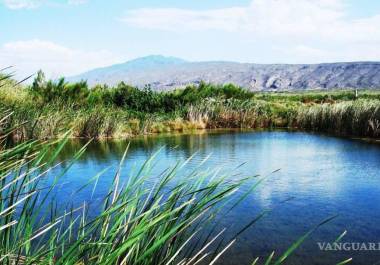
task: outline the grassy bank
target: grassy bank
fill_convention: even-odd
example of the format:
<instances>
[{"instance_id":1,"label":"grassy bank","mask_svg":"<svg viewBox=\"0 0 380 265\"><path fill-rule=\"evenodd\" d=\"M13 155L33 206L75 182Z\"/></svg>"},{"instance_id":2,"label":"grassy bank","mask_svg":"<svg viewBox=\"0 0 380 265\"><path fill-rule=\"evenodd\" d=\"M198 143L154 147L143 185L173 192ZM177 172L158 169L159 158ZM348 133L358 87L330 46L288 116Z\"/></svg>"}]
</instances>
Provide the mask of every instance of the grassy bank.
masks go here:
<instances>
[{"instance_id":1,"label":"grassy bank","mask_svg":"<svg viewBox=\"0 0 380 265\"><path fill-rule=\"evenodd\" d=\"M11 80L2 81L0 96L1 109L12 113L5 121L1 131L16 127L11 136L17 139L45 139L59 137L66 131L71 130L74 137L93 138L104 138L111 137L126 138L134 135L211 128L273 128L284 127L343 135L376 138L380 136L380 92L361 90L357 98L354 91L319 91L300 93L256 93L231 85L220 86L202 83L198 87L192 86L168 92L156 92L147 87L141 90L122 83L114 87L98 86L90 89L85 82L70 84L61 79L57 81L47 81L41 72L31 86L17 85Z\"/></svg>"}]
</instances>

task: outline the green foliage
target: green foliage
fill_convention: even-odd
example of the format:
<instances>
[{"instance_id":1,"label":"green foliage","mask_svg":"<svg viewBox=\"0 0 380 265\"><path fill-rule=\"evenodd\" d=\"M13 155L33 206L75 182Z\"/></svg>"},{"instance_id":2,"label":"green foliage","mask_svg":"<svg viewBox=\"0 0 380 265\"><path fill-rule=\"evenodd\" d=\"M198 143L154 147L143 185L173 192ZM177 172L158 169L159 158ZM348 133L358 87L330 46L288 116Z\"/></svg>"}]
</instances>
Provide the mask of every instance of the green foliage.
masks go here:
<instances>
[{"instance_id":1,"label":"green foliage","mask_svg":"<svg viewBox=\"0 0 380 265\"><path fill-rule=\"evenodd\" d=\"M152 91L150 87L146 87L140 90L138 88L127 85L122 81L118 86L110 91L113 104L117 107L121 107L136 111L152 113L153 112L163 112L168 111L171 106L165 105L163 99L163 95L164 94Z\"/></svg>"},{"instance_id":2,"label":"green foliage","mask_svg":"<svg viewBox=\"0 0 380 265\"><path fill-rule=\"evenodd\" d=\"M380 99L380 95L379 91L375 90L360 90L358 93L358 97L357 99L354 90L331 90L333 91L325 90L317 90L315 91L311 91L279 92L270 92L256 93L255 96L256 99L261 99L267 101L278 102L311 103L321 104L324 103L329 103L345 101L350 101L358 99Z\"/></svg>"},{"instance_id":3,"label":"green foliage","mask_svg":"<svg viewBox=\"0 0 380 265\"><path fill-rule=\"evenodd\" d=\"M142 89L128 85L121 81L116 87L109 88L107 85L98 85L91 89L89 89L85 81L69 84L62 78L56 81L46 81L43 71L39 71L31 87L31 93L44 102L49 102L58 101L82 104L86 104L90 106L100 105L109 106L126 109L133 111L151 113L158 113L162 112L166 113L175 111L184 106L189 105L196 104L207 98L221 98L228 99L232 98L239 99L248 99L253 97L253 93L231 84L221 86L217 86L201 82L199 86L189 86L182 90L163 92L154 91L148 86Z\"/></svg>"},{"instance_id":4,"label":"green foliage","mask_svg":"<svg viewBox=\"0 0 380 265\"><path fill-rule=\"evenodd\" d=\"M12 117L7 119L6 128L18 127L13 133L14 138L23 140L34 138L45 139L59 137L65 131L72 129L75 136L91 138L118 137L124 138L138 134L211 128L294 128L354 136L380 137L379 132L380 123L378 113L380 98L380 92L362 90L355 97L355 91L344 90L336 91L317 91L280 93L252 92L231 84L223 85L213 85L202 82L197 86L190 86L172 91L154 91L149 86L140 89L121 82L116 86L98 85L90 89L85 82L67 83L63 78L56 81L46 80L41 70L28 90L8 80L0 87L0 101L3 109L13 111Z\"/></svg>"},{"instance_id":5,"label":"green foliage","mask_svg":"<svg viewBox=\"0 0 380 265\"><path fill-rule=\"evenodd\" d=\"M209 98L218 98L229 99L231 98L244 100L249 99L253 97L254 93L244 89L236 86L232 84L220 85L216 85L208 84L204 82L200 82L199 86L189 86L182 90L177 90L176 94L182 104L194 104L198 103L203 100Z\"/></svg>"},{"instance_id":6,"label":"green foliage","mask_svg":"<svg viewBox=\"0 0 380 265\"><path fill-rule=\"evenodd\" d=\"M110 88L106 85L96 85L96 86L92 88L88 95L87 100L88 104L91 106L102 105L111 106L112 104L112 96L110 92Z\"/></svg>"},{"instance_id":7,"label":"green foliage","mask_svg":"<svg viewBox=\"0 0 380 265\"><path fill-rule=\"evenodd\" d=\"M40 70L37 75L30 89L32 94L38 99L42 100L45 103L56 101L59 101L81 104L85 101L89 93L87 83L83 81L76 83L70 84L66 82L64 78L60 78L59 80L55 81L49 80L47 82L44 73Z\"/></svg>"}]
</instances>

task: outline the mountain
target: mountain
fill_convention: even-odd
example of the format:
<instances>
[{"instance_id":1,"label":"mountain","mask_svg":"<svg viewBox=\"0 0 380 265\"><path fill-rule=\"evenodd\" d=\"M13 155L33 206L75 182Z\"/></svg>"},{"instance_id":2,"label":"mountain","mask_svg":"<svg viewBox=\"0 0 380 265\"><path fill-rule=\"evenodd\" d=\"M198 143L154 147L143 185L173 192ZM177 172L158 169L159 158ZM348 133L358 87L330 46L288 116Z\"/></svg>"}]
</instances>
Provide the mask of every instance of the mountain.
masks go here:
<instances>
[{"instance_id":1,"label":"mountain","mask_svg":"<svg viewBox=\"0 0 380 265\"><path fill-rule=\"evenodd\" d=\"M121 81L140 87L148 85L157 90L167 90L185 86L189 84L198 84L202 81L218 84L232 83L256 91L267 90L275 91L317 89L363 88L368 89L380 89L380 62L358 62L311 64L256 64L218 61L208 62L189 62L178 58L153 55L129 61L124 63L97 69L69 78L69 81L87 80L90 85L103 84L115 85Z\"/></svg>"}]
</instances>

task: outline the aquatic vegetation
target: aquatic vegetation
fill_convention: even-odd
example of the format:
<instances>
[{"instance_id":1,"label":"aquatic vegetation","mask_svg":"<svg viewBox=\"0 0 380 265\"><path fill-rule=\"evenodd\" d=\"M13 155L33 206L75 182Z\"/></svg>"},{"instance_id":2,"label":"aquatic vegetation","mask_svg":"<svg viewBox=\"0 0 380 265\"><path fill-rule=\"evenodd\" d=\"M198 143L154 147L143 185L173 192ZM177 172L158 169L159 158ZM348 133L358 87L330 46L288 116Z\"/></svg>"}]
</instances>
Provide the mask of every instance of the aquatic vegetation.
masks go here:
<instances>
[{"instance_id":1,"label":"aquatic vegetation","mask_svg":"<svg viewBox=\"0 0 380 265\"><path fill-rule=\"evenodd\" d=\"M297 115L296 122L299 127L309 130L328 132L340 135L371 137L380 137L380 100L361 100L342 102L334 104L324 103L326 104L315 105L308 107L301 107Z\"/></svg>"},{"instance_id":2,"label":"aquatic vegetation","mask_svg":"<svg viewBox=\"0 0 380 265\"><path fill-rule=\"evenodd\" d=\"M67 130L73 130L73 137L90 138L107 138L114 137L125 138L141 134L183 131L212 128L294 128L352 136L369 137L379 137L379 110L380 94L376 91L359 91L358 99L353 91L323 91L280 93L269 93L251 92L233 85L214 85L201 82L198 87L193 86L166 92L152 90L148 87L140 89L128 85L122 82L114 87L98 85L90 89L85 82L70 84L63 79L46 81L41 71L30 86L22 86L10 80L3 80L0 89L0 108L14 113L3 126L7 128L14 128L12 138L21 140L38 138L47 139L61 137Z\"/></svg>"},{"instance_id":3,"label":"aquatic vegetation","mask_svg":"<svg viewBox=\"0 0 380 265\"><path fill-rule=\"evenodd\" d=\"M265 211L247 222L232 238L224 238L225 229L217 226L221 218L235 207L259 186L266 179L255 176L235 178L231 181L218 170L203 170L199 167L188 171L183 171L190 159L168 168L157 177L151 175L151 169L155 160L155 154L133 172L123 172L123 163L127 159L128 147L120 159L120 165L116 168L113 180L105 196L96 195L98 184L106 169L89 179L87 183L62 200L58 200L56 195L64 184L60 180L85 151L88 145L80 146L79 151L70 155L66 153L64 161L58 162L57 158L69 138L68 132L59 140L46 142L36 141L27 141L14 145L8 145L6 141L1 141L0 154L0 264L174 264L194 264L203 261L210 265L221 259L240 235L270 211ZM263 261L267 264L283 264L287 259L317 228L333 219L334 217L322 221L301 237L281 255L272 254ZM74 202L73 197L82 193L91 194L89 201ZM239 188L248 181L253 181L248 190L238 193ZM3 114L0 120L0 125L8 118L9 114ZM3 131L0 135L1 140L5 139L7 132ZM252 264L257 264L259 259L255 259ZM58 169L63 162L65 167Z\"/></svg>"},{"instance_id":4,"label":"aquatic vegetation","mask_svg":"<svg viewBox=\"0 0 380 265\"><path fill-rule=\"evenodd\" d=\"M212 173L193 171L183 180L176 180L177 171L183 166L179 164L165 172L152 188L144 185L149 179L149 168L153 159L148 160L125 184L120 180L123 173L121 169L126 152L121 162L108 193L98 204L85 201L80 205L72 205L69 198L64 202L56 200L54 196L61 176L67 171L67 167L53 176L49 175L50 170L54 167L55 159L67 140L67 137L60 141L49 143L25 142L13 147L3 146L0 152L0 212L0 264L151 264L174 263L191 264L205 258L211 249L207 248L222 235L222 231L186 254L182 251L202 229L204 225L209 223L226 200L234 194L244 180L233 183L226 183L223 178L212 178ZM95 191L101 172L75 193L83 189L87 192ZM73 164L85 150L84 146L68 161L69 165ZM53 184L46 186L46 178L53 178ZM219 259L216 254L210 262ZM231 242L223 248L230 246Z\"/></svg>"}]
</instances>

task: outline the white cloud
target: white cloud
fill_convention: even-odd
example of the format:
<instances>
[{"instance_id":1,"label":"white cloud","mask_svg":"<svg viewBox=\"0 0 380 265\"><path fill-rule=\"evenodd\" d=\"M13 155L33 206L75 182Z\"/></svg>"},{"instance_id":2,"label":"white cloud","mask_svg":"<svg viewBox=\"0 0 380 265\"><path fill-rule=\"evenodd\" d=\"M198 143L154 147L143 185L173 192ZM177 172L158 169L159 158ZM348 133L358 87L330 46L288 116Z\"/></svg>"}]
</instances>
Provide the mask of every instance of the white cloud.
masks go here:
<instances>
[{"instance_id":1,"label":"white cloud","mask_svg":"<svg viewBox=\"0 0 380 265\"><path fill-rule=\"evenodd\" d=\"M347 7L343 0L253 0L248 6L209 10L197 10L162 8L138 9L127 11L122 20L130 26L146 29L169 31L179 34L184 33L198 33L218 30L235 37L241 42L269 43L276 46L289 48L289 53L297 51L304 55L316 58L320 57L327 58L331 55L338 54L333 58L352 59L360 60L365 58L380 59L379 52L375 52L371 58L370 52L376 51L380 44L380 14L372 17L354 19L348 15ZM361 50L364 46L368 50Z\"/></svg>"},{"instance_id":2,"label":"white cloud","mask_svg":"<svg viewBox=\"0 0 380 265\"><path fill-rule=\"evenodd\" d=\"M48 77L55 78L61 76L68 76L78 74L84 71L99 67L105 66L120 62L120 58L106 50L94 51L86 51L71 49L52 42L35 39L34 40L11 42L7 43L0 47L0 60L1 64L0 68L11 65L15 67L16 73L19 78L27 76L34 73L40 69L44 70Z\"/></svg>"},{"instance_id":3,"label":"white cloud","mask_svg":"<svg viewBox=\"0 0 380 265\"><path fill-rule=\"evenodd\" d=\"M132 25L143 28L165 30L170 31L199 30L212 29L233 31L239 29L240 25L244 25L247 14L247 10L244 8L237 8L221 9L205 11L199 11L187 10L172 8L165 8L161 9L140 9L128 11L126 16L122 20Z\"/></svg>"},{"instance_id":4,"label":"white cloud","mask_svg":"<svg viewBox=\"0 0 380 265\"><path fill-rule=\"evenodd\" d=\"M12 9L30 9L37 8L44 4L49 4L49 0L3 0L3 3L7 8ZM79 5L84 4L88 2L88 0L67 0L65 4L74 5ZM51 2L50 4L58 5L57 4L57 3Z\"/></svg>"},{"instance_id":5,"label":"white cloud","mask_svg":"<svg viewBox=\"0 0 380 265\"><path fill-rule=\"evenodd\" d=\"M285 55L285 60L281 60L281 62L288 63L311 63L334 62L368 61L380 61L380 51L376 45L368 44L362 44L358 43L356 44L352 44L341 46L334 48L329 48L313 46L302 45L288 46L278 46L273 47L273 52L276 54L281 55L281 54Z\"/></svg>"},{"instance_id":6,"label":"white cloud","mask_svg":"<svg viewBox=\"0 0 380 265\"><path fill-rule=\"evenodd\" d=\"M68 0L68 4L71 5L79 5L84 4L88 2L88 0Z\"/></svg>"},{"instance_id":7,"label":"white cloud","mask_svg":"<svg viewBox=\"0 0 380 265\"><path fill-rule=\"evenodd\" d=\"M243 32L251 34L258 34L263 37L273 37L318 38L330 38L344 40L380 40L380 15L368 18L358 19L349 19L345 11L345 6L341 0L289 0L285 1L273 0L253 0L249 6L201 11L181 9L165 8L148 9L148 8L132 10L128 11L122 20L130 25L142 28L164 30L177 32L190 31L218 30L227 31Z\"/></svg>"},{"instance_id":8,"label":"white cloud","mask_svg":"<svg viewBox=\"0 0 380 265\"><path fill-rule=\"evenodd\" d=\"M148 8L129 10L122 20L131 25L143 28L169 30L173 31L218 29L221 30L242 30L250 32L263 32L266 34L287 34L296 32L298 34L306 32L309 33L317 30L320 25L325 26L340 19L344 16L343 7L340 0L289 0L285 1L271 0L253 0L249 6L209 10L193 10L170 8Z\"/></svg>"},{"instance_id":9,"label":"white cloud","mask_svg":"<svg viewBox=\"0 0 380 265\"><path fill-rule=\"evenodd\" d=\"M30 9L35 8L41 5L42 1L43 0L3 0L4 5L10 9Z\"/></svg>"}]
</instances>

